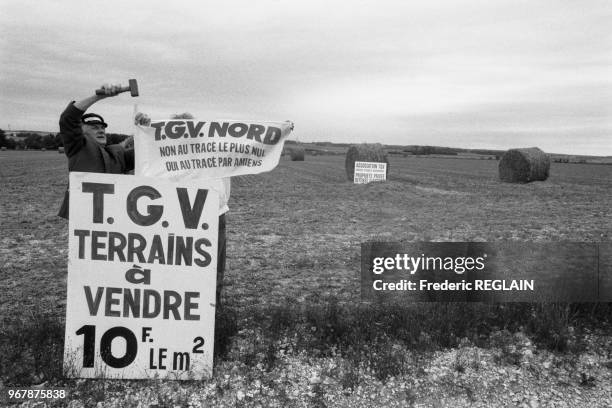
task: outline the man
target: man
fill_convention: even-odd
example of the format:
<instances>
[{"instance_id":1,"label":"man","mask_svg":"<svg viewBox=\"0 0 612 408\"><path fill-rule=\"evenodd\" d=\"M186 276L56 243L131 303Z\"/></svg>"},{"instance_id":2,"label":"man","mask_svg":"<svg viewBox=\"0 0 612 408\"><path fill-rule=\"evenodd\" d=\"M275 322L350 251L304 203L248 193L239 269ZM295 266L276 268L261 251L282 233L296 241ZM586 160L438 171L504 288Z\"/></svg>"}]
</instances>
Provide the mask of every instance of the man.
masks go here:
<instances>
[{"instance_id":1,"label":"man","mask_svg":"<svg viewBox=\"0 0 612 408\"><path fill-rule=\"evenodd\" d=\"M122 174L134 169L134 150L121 145L106 145L107 141L105 130L107 126L102 116L92 113L84 114L87 109L95 103L108 97L113 97L121 92L121 85L102 85L102 95L95 94L77 102L71 102L61 115L59 121L60 133L64 146L64 151L68 159L68 170L73 171ZM58 216L67 219L69 214L69 198L67 190Z\"/></svg>"}]
</instances>

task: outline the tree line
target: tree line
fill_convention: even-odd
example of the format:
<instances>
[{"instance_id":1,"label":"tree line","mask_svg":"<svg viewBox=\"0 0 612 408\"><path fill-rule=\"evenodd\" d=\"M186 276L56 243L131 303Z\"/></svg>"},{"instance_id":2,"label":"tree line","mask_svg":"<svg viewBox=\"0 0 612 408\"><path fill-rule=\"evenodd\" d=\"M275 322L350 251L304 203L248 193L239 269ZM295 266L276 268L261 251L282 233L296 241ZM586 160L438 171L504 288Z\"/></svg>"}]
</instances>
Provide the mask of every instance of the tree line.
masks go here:
<instances>
[{"instance_id":1,"label":"tree line","mask_svg":"<svg viewBox=\"0 0 612 408\"><path fill-rule=\"evenodd\" d=\"M63 147L63 143L59 133L50 133L46 135L42 135L38 133L21 133L19 138L14 139L7 136L4 130L0 129L0 148L4 147L8 149L17 149L22 150L29 149L42 150L40 149L52 150L56 150L60 147ZM107 144L110 145L119 143L127 138L129 135L111 133L107 133Z\"/></svg>"}]
</instances>

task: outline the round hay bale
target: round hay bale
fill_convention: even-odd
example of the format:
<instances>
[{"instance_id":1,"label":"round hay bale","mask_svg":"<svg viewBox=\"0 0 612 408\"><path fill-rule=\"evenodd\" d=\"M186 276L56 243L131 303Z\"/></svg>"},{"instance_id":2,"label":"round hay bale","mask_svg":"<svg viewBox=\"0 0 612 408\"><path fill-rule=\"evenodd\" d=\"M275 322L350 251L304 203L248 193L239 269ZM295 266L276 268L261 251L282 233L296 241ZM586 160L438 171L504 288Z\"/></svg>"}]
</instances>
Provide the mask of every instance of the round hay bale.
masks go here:
<instances>
[{"instance_id":1,"label":"round hay bale","mask_svg":"<svg viewBox=\"0 0 612 408\"><path fill-rule=\"evenodd\" d=\"M502 156L498 166L500 179L505 182L524 183L534 181L543 181L547 179L549 175L550 165L550 161L549 156L537 147L530 148L510 149Z\"/></svg>"},{"instance_id":2,"label":"round hay bale","mask_svg":"<svg viewBox=\"0 0 612 408\"><path fill-rule=\"evenodd\" d=\"M292 161L304 161L305 157L305 152L304 148L300 147L292 147L290 151L290 156Z\"/></svg>"},{"instance_id":3,"label":"round hay bale","mask_svg":"<svg viewBox=\"0 0 612 408\"><path fill-rule=\"evenodd\" d=\"M387 156L381 144L375 143L377 144L366 144L352 145L348 150L346 154L345 165L347 177L349 181L354 181L354 170L356 161L369 162L386 163L386 178L388 179L389 168L390 168Z\"/></svg>"}]
</instances>

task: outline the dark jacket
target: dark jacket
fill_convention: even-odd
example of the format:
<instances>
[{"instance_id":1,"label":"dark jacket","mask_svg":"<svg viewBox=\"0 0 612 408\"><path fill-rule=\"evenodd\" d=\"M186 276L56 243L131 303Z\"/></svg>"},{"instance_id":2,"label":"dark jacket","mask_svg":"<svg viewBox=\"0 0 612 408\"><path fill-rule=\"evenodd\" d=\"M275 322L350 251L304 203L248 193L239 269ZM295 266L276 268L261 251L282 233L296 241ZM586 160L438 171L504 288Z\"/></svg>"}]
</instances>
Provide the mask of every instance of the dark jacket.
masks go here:
<instances>
[{"instance_id":1,"label":"dark jacket","mask_svg":"<svg viewBox=\"0 0 612 408\"><path fill-rule=\"evenodd\" d=\"M94 139L83 134L81 126L81 117L84 112L74 106L74 102L71 102L60 116L59 124L61 137L64 145L65 153L68 158L68 171L122 174L134 169L134 150L125 148L119 145L102 146ZM58 215L67 219L69 214L69 198L67 189L60 211Z\"/></svg>"}]
</instances>

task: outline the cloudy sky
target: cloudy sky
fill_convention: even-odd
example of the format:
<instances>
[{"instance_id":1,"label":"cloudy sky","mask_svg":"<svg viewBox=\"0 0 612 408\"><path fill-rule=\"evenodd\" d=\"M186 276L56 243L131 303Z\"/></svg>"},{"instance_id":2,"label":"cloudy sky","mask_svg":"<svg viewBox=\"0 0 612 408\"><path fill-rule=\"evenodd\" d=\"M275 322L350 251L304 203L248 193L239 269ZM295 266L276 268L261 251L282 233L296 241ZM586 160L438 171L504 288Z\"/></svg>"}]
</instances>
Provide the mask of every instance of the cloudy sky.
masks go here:
<instances>
[{"instance_id":1,"label":"cloudy sky","mask_svg":"<svg viewBox=\"0 0 612 408\"><path fill-rule=\"evenodd\" d=\"M612 0L539 0L297 1L266 0L214 1L0 1L0 129L58 131L57 117L69 101L86 97L103 83L126 83L130 77L138 80L141 97L131 98L128 93L100 102L89 109L106 117L110 132L132 133L131 122L134 106L156 118L187 110L200 119L293 120L296 126L293 138L301 141L376 142L407 145L418 144L475 148L505 148L537 146L550 153L612 155Z\"/></svg>"}]
</instances>

